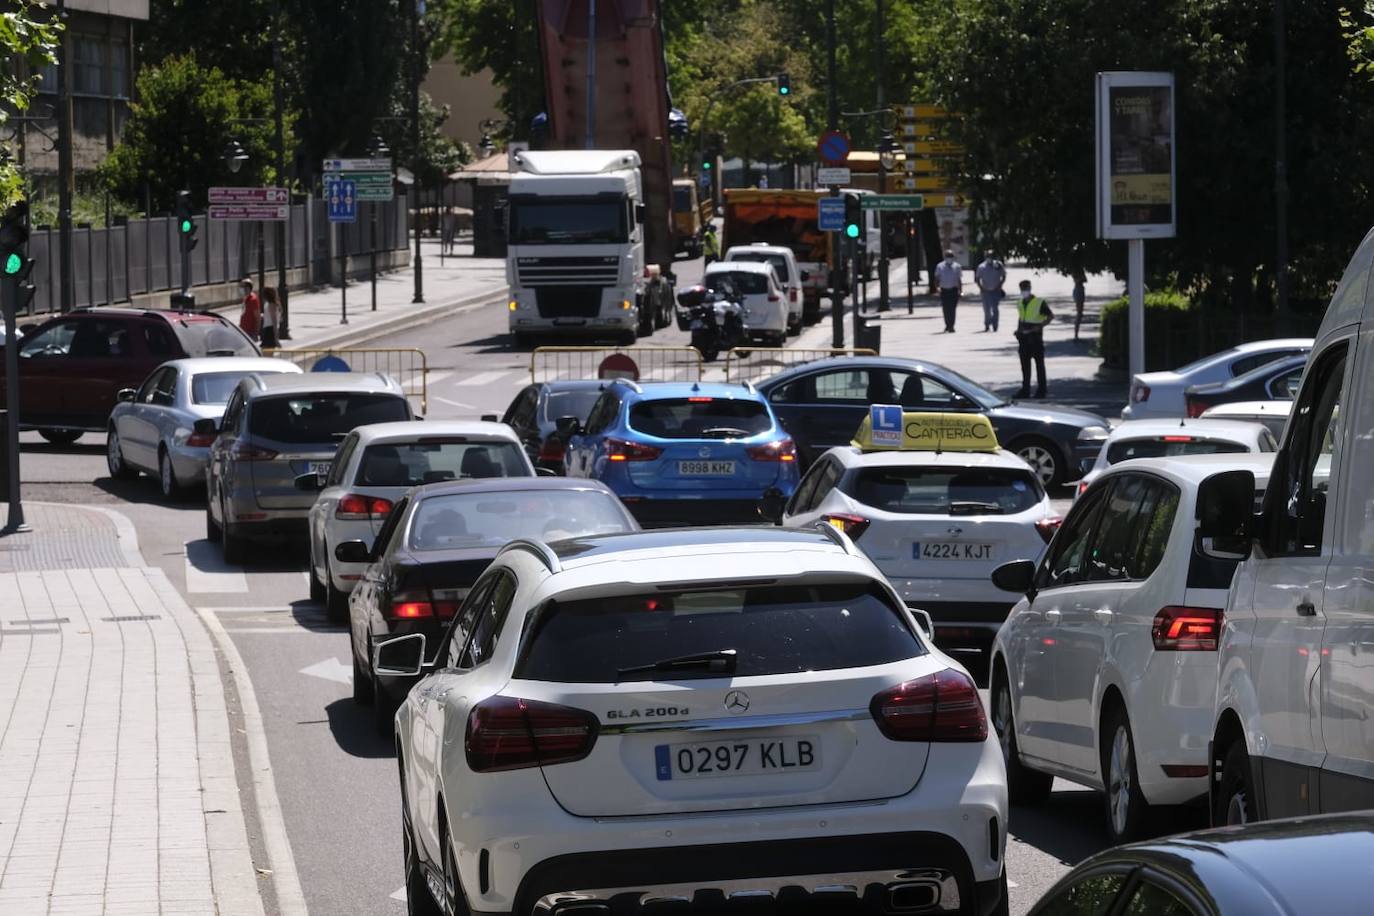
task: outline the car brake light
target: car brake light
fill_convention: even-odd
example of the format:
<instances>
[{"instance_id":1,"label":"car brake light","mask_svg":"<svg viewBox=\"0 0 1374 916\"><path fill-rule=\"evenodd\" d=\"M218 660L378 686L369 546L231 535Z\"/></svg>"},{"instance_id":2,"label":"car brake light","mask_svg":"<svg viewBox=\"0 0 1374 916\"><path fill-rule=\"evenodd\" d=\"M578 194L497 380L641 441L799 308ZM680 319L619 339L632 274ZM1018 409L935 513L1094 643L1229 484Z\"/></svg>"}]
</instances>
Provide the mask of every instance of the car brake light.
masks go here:
<instances>
[{"instance_id":1,"label":"car brake light","mask_svg":"<svg viewBox=\"0 0 1374 916\"><path fill-rule=\"evenodd\" d=\"M657 447L644 445L619 439L607 438L606 443L608 460L615 462L630 461L649 461L657 459L662 454L662 449Z\"/></svg>"},{"instance_id":2,"label":"car brake light","mask_svg":"<svg viewBox=\"0 0 1374 916\"><path fill-rule=\"evenodd\" d=\"M1150 386L1137 383L1132 390L1131 397L1132 403L1139 403L1148 401L1151 391Z\"/></svg>"},{"instance_id":3,"label":"car brake light","mask_svg":"<svg viewBox=\"0 0 1374 916\"><path fill-rule=\"evenodd\" d=\"M1087 481L1080 481L1077 486L1076 498L1082 497L1090 485Z\"/></svg>"},{"instance_id":4,"label":"car brake light","mask_svg":"<svg viewBox=\"0 0 1374 916\"><path fill-rule=\"evenodd\" d=\"M689 403L711 403L714 399L708 396L692 396L687 398Z\"/></svg>"},{"instance_id":5,"label":"car brake light","mask_svg":"<svg viewBox=\"0 0 1374 916\"><path fill-rule=\"evenodd\" d=\"M384 519L390 512L392 508L392 502L386 499L355 494L347 494L340 499L336 507L335 518L342 520L373 520Z\"/></svg>"},{"instance_id":6,"label":"car brake light","mask_svg":"<svg viewBox=\"0 0 1374 916\"><path fill-rule=\"evenodd\" d=\"M967 675L950 668L899 684L876 695L870 703L870 711L880 731L888 738L895 741L959 742L983 742L988 736L986 716L975 685Z\"/></svg>"},{"instance_id":7,"label":"car brake light","mask_svg":"<svg viewBox=\"0 0 1374 916\"><path fill-rule=\"evenodd\" d=\"M1153 647L1158 651L1217 651L1224 611L1216 608L1203 608L1176 606L1168 606L1160 610L1155 616L1152 628Z\"/></svg>"},{"instance_id":8,"label":"car brake light","mask_svg":"<svg viewBox=\"0 0 1374 916\"><path fill-rule=\"evenodd\" d=\"M866 530L870 524L870 520L858 515L837 513L822 515L822 521L831 525L848 536L852 540L857 540Z\"/></svg>"},{"instance_id":9,"label":"car brake light","mask_svg":"<svg viewBox=\"0 0 1374 916\"><path fill-rule=\"evenodd\" d=\"M562 460L565 454L566 446L564 442L556 437L552 436L542 442L538 456L538 460L546 462L554 462Z\"/></svg>"},{"instance_id":10,"label":"car brake light","mask_svg":"<svg viewBox=\"0 0 1374 916\"><path fill-rule=\"evenodd\" d=\"M271 460L277 457L278 453L273 450L246 444L240 441L235 443L230 450L230 456L237 461L262 461Z\"/></svg>"},{"instance_id":11,"label":"car brake light","mask_svg":"<svg viewBox=\"0 0 1374 916\"><path fill-rule=\"evenodd\" d=\"M392 619L405 619L410 620L432 618L436 617L446 619L453 617L462 601L436 601L426 590L400 592L393 596L389 603L389 611L386 616Z\"/></svg>"},{"instance_id":12,"label":"car brake light","mask_svg":"<svg viewBox=\"0 0 1374 916\"><path fill-rule=\"evenodd\" d=\"M591 752L597 738L599 722L591 712L544 702L496 695L476 705L469 714L465 739L466 758L469 768L475 772L492 772L571 762L583 759Z\"/></svg>"},{"instance_id":13,"label":"car brake light","mask_svg":"<svg viewBox=\"0 0 1374 916\"><path fill-rule=\"evenodd\" d=\"M192 447L208 447L213 444L218 435L217 431L210 433L193 433L189 435L186 441L186 445Z\"/></svg>"},{"instance_id":14,"label":"car brake light","mask_svg":"<svg viewBox=\"0 0 1374 916\"><path fill-rule=\"evenodd\" d=\"M789 301L794 303L798 301L797 290L793 289L789 289Z\"/></svg>"},{"instance_id":15,"label":"car brake light","mask_svg":"<svg viewBox=\"0 0 1374 916\"><path fill-rule=\"evenodd\" d=\"M770 293L768 296L768 302L777 302L781 301L781 296L776 293Z\"/></svg>"},{"instance_id":16,"label":"car brake light","mask_svg":"<svg viewBox=\"0 0 1374 916\"><path fill-rule=\"evenodd\" d=\"M1192 398L1186 398L1186 413L1189 418L1198 418L1205 412L1207 405Z\"/></svg>"},{"instance_id":17,"label":"car brake light","mask_svg":"<svg viewBox=\"0 0 1374 916\"><path fill-rule=\"evenodd\" d=\"M1168 435L1163 437L1163 441L1167 443L1186 443L1192 441L1192 437L1184 435Z\"/></svg>"},{"instance_id":18,"label":"car brake light","mask_svg":"<svg viewBox=\"0 0 1374 916\"><path fill-rule=\"evenodd\" d=\"M746 448L746 452L751 459L758 461L796 462L796 450L794 441L789 438Z\"/></svg>"},{"instance_id":19,"label":"car brake light","mask_svg":"<svg viewBox=\"0 0 1374 916\"><path fill-rule=\"evenodd\" d=\"M1042 519L1035 522L1035 528L1047 545L1051 541L1055 533L1061 526L1064 519L1060 516L1053 516L1053 517Z\"/></svg>"}]
</instances>

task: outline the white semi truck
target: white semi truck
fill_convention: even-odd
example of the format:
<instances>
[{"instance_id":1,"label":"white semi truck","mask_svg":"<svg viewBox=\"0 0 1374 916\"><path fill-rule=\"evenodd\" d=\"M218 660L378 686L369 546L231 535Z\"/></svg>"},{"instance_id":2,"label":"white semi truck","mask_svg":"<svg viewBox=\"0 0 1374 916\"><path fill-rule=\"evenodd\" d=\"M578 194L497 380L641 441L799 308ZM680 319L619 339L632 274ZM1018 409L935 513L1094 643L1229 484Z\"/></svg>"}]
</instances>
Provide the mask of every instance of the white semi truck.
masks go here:
<instances>
[{"instance_id":1,"label":"white semi truck","mask_svg":"<svg viewBox=\"0 0 1374 916\"><path fill-rule=\"evenodd\" d=\"M643 186L639 154L632 150L526 150L512 153L512 175L508 195L508 238L507 277L510 288L509 327L518 346L527 346L537 337L551 335L614 339L627 344L665 324L672 314L664 311L657 270L646 271Z\"/></svg>"}]
</instances>

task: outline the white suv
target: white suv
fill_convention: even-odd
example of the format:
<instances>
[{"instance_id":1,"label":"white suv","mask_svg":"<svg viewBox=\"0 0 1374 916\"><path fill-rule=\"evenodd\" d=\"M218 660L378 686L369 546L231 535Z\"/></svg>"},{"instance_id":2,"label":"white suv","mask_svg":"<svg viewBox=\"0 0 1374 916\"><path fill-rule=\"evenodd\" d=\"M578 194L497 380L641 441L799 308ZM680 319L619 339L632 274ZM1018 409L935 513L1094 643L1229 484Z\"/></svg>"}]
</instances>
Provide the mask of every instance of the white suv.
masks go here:
<instances>
[{"instance_id":1,"label":"white suv","mask_svg":"<svg viewBox=\"0 0 1374 916\"><path fill-rule=\"evenodd\" d=\"M1105 470L1076 503L1038 565L1024 559L998 568L993 580L1004 589L1027 592L1010 613L993 646L990 707L1007 766L1011 799L1032 804L1048 796L1053 775L1105 791L1108 833L1113 843L1125 842L1146 830L1150 806L1180 804L1204 797L1208 791L1208 750L1217 680L1217 646L1235 561L1206 556L1199 548L1198 492L1205 482L1242 468L1266 480L1272 454L1224 454L1124 461Z\"/></svg>"},{"instance_id":2,"label":"white suv","mask_svg":"<svg viewBox=\"0 0 1374 916\"><path fill-rule=\"evenodd\" d=\"M788 327L789 306L777 275L770 264L738 260L729 262L715 262L705 269L703 284L712 291L724 290L737 297L743 307L742 320L750 339L771 347L781 348L785 345Z\"/></svg>"},{"instance_id":3,"label":"white suv","mask_svg":"<svg viewBox=\"0 0 1374 916\"><path fill-rule=\"evenodd\" d=\"M685 529L507 546L473 587L437 654L438 669L416 685L396 716L410 913L612 913L611 900L668 898L668 905L712 912L760 900L930 913L1006 911L1004 859L1007 809L1005 773L976 689L962 668L936 650L878 570L839 531L827 530ZM424 636L415 633L380 643L373 652L379 670L407 674L420 671Z\"/></svg>"},{"instance_id":4,"label":"white suv","mask_svg":"<svg viewBox=\"0 0 1374 916\"><path fill-rule=\"evenodd\" d=\"M787 330L789 335L799 334L802 327L803 317L803 283L810 278L799 269L795 253L788 247L757 242L748 245L733 246L725 252L724 262L749 261L771 265L787 298Z\"/></svg>"}]
</instances>

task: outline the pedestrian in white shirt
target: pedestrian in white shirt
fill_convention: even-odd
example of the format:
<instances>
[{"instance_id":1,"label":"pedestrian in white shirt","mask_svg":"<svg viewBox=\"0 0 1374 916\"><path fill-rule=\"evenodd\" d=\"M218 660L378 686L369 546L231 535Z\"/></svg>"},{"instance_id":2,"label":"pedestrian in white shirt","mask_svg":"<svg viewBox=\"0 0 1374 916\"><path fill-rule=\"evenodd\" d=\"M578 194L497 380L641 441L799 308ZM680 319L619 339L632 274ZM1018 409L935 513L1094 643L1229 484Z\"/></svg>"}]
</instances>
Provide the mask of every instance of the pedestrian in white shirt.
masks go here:
<instances>
[{"instance_id":1,"label":"pedestrian in white shirt","mask_svg":"<svg viewBox=\"0 0 1374 916\"><path fill-rule=\"evenodd\" d=\"M1004 264L996 258L994 253L990 249L975 270L975 281L981 293L984 316L984 332L998 331L1000 303L1005 296L1004 287L1006 280L1006 273Z\"/></svg>"},{"instance_id":2,"label":"pedestrian in white shirt","mask_svg":"<svg viewBox=\"0 0 1374 916\"><path fill-rule=\"evenodd\" d=\"M935 268L936 277L940 290L940 295L945 324L944 333L954 333L955 313L962 289L962 266L955 260L951 250L946 250L942 261Z\"/></svg>"}]
</instances>

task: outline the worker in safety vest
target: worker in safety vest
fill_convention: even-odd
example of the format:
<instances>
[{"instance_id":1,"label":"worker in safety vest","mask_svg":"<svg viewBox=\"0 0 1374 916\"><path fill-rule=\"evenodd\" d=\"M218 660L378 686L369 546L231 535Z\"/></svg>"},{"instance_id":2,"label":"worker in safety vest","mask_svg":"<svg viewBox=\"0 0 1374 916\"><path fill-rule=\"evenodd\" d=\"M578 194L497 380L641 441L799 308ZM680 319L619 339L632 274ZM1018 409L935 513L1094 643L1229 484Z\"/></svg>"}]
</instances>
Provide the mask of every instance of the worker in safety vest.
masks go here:
<instances>
[{"instance_id":1,"label":"worker in safety vest","mask_svg":"<svg viewBox=\"0 0 1374 916\"><path fill-rule=\"evenodd\" d=\"M714 225L708 222L704 230L704 240L703 244L704 264L707 266L720 259L720 247Z\"/></svg>"},{"instance_id":2,"label":"worker in safety vest","mask_svg":"<svg viewBox=\"0 0 1374 916\"><path fill-rule=\"evenodd\" d=\"M1015 335L1018 342L1018 353L1021 367L1022 385L1015 397L1024 398L1030 395L1031 360L1035 362L1037 378L1036 398L1044 398L1046 394L1046 377L1043 329L1053 318L1053 314L1044 299L1032 294L1030 280L1022 280L1019 285L1021 295L1017 307L1018 320Z\"/></svg>"}]
</instances>

